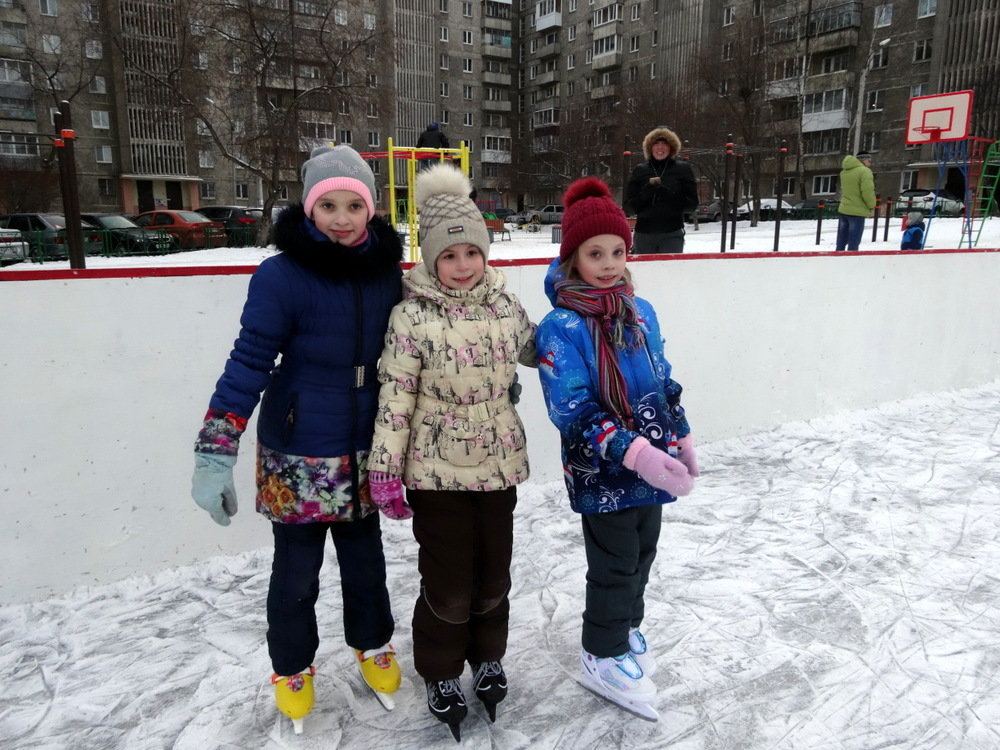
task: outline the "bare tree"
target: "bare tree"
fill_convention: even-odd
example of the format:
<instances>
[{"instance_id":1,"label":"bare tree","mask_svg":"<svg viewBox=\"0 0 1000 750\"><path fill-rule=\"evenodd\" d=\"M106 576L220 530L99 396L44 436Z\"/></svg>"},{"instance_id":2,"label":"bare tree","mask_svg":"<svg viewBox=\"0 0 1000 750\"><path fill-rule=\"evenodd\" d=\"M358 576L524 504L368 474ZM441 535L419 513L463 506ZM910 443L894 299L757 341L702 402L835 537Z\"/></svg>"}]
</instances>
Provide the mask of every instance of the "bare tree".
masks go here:
<instances>
[{"instance_id":1,"label":"bare tree","mask_svg":"<svg viewBox=\"0 0 1000 750\"><path fill-rule=\"evenodd\" d=\"M362 13L347 0L325 3L265 5L254 0L180 0L174 7L173 22L164 26L172 45L160 47L166 54L150 55L143 28L130 28L126 22L116 39L129 72L140 75L151 96L165 106L178 107L195 139L212 145L222 157L259 180L265 210L259 239L264 242L271 209L289 184L297 184L297 164L314 146L338 140L334 119L377 105L376 85L382 100L392 83L390 59L377 51L385 48L389 20Z\"/></svg>"}]
</instances>

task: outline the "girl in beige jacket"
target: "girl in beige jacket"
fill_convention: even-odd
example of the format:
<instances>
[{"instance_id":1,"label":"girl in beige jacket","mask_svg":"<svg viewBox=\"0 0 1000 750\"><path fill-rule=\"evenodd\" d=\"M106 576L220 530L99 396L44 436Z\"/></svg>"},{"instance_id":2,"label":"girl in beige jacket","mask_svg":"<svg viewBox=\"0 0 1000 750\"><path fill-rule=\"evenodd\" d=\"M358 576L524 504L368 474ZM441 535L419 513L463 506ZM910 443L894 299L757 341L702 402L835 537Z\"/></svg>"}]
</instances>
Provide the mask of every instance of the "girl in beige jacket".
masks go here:
<instances>
[{"instance_id":1,"label":"girl in beige jacket","mask_svg":"<svg viewBox=\"0 0 1000 750\"><path fill-rule=\"evenodd\" d=\"M466 175L446 163L419 174L415 186L423 261L404 275L405 299L393 309L379 368L380 398L368 468L373 501L391 518L413 517L414 536L418 542L421 588L412 619L415 669L426 682L429 711L448 726L457 740L467 708L459 680L468 661L472 670L474 692L494 721L496 705L506 696L507 682L501 663L507 643L513 517L517 485L529 477L524 428L508 396L518 363L535 366L534 327L516 297L506 290L503 273L487 264L489 241L483 217L469 196L472 187Z\"/></svg>"}]
</instances>

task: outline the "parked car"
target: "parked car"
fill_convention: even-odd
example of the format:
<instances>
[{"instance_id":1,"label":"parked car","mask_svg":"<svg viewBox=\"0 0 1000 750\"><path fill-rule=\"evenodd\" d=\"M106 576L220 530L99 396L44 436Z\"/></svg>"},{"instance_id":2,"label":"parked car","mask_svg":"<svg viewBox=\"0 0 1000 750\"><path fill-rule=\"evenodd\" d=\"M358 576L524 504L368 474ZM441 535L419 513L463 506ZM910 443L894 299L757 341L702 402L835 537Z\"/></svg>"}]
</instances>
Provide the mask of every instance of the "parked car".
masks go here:
<instances>
[{"instance_id":1,"label":"parked car","mask_svg":"<svg viewBox=\"0 0 1000 750\"><path fill-rule=\"evenodd\" d=\"M166 232L142 228L123 215L102 213L89 213L80 215L86 221L101 229L103 235L104 253L112 255L150 255L174 252L179 249L177 240Z\"/></svg>"},{"instance_id":2,"label":"parked car","mask_svg":"<svg viewBox=\"0 0 1000 750\"><path fill-rule=\"evenodd\" d=\"M183 210L158 209L137 215L133 220L137 225L144 228L164 231L176 238L181 249L193 249L225 246L228 241L223 223L211 220L198 212Z\"/></svg>"},{"instance_id":3,"label":"parked car","mask_svg":"<svg viewBox=\"0 0 1000 750\"><path fill-rule=\"evenodd\" d=\"M895 204L894 214L898 216L914 211L921 211L926 215L930 214L933 206L935 216L951 217L961 216L965 210L964 202L943 192L937 194L937 202L935 206L935 191L927 189L910 189L902 191Z\"/></svg>"},{"instance_id":4,"label":"parked car","mask_svg":"<svg viewBox=\"0 0 1000 750\"><path fill-rule=\"evenodd\" d=\"M762 220L773 220L777 212L777 199L769 198L762 198L760 201L760 207L759 218ZM736 218L740 220L749 218L753 209L753 201L749 201L739 206L736 210ZM784 200L781 204L781 214L783 218L789 216L792 206Z\"/></svg>"},{"instance_id":5,"label":"parked car","mask_svg":"<svg viewBox=\"0 0 1000 750\"><path fill-rule=\"evenodd\" d=\"M20 230L23 239L28 241L30 258L35 261L40 262L47 260L63 260L69 258L69 247L66 229L66 219L62 214L52 213L18 213L0 215L0 227ZM103 243L98 228L86 221L81 221L83 250L85 255L100 255L103 250Z\"/></svg>"},{"instance_id":6,"label":"parked car","mask_svg":"<svg viewBox=\"0 0 1000 750\"><path fill-rule=\"evenodd\" d=\"M551 204L542 207L541 209L530 209L525 212L528 222L534 222L546 224L561 223L563 216L564 206L557 204Z\"/></svg>"},{"instance_id":7,"label":"parked car","mask_svg":"<svg viewBox=\"0 0 1000 750\"><path fill-rule=\"evenodd\" d=\"M820 211L820 206L822 206L822 214L824 218L829 218L834 217L837 213L840 201L835 198L810 198L798 202L792 206L790 213L790 218L797 219L817 219Z\"/></svg>"},{"instance_id":8,"label":"parked car","mask_svg":"<svg viewBox=\"0 0 1000 750\"><path fill-rule=\"evenodd\" d=\"M722 216L721 201L712 201L705 203L700 203L694 211L687 214L686 220L692 221L691 217L696 217L699 222L719 221Z\"/></svg>"},{"instance_id":9,"label":"parked car","mask_svg":"<svg viewBox=\"0 0 1000 750\"><path fill-rule=\"evenodd\" d=\"M230 246L238 247L252 246L256 244L258 227L263 218L263 210L258 208L250 208L238 206L201 206L197 212L214 221L223 222Z\"/></svg>"},{"instance_id":10,"label":"parked car","mask_svg":"<svg viewBox=\"0 0 1000 750\"><path fill-rule=\"evenodd\" d=\"M0 228L0 266L8 265L20 262L28 259L30 255L30 248L27 242L23 238L20 230L16 229Z\"/></svg>"}]
</instances>

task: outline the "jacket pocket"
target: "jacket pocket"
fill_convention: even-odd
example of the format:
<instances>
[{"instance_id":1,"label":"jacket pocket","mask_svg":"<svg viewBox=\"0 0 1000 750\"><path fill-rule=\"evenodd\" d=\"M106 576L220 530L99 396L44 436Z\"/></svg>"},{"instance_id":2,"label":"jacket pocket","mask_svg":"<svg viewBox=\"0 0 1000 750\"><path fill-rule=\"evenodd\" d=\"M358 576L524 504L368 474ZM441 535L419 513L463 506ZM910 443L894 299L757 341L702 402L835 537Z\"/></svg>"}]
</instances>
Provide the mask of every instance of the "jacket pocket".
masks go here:
<instances>
[{"instance_id":1,"label":"jacket pocket","mask_svg":"<svg viewBox=\"0 0 1000 750\"><path fill-rule=\"evenodd\" d=\"M463 467L476 466L484 462L488 457L488 449L483 428L466 421L461 420L456 422L442 424L438 444L438 452L442 459L455 466Z\"/></svg>"}]
</instances>

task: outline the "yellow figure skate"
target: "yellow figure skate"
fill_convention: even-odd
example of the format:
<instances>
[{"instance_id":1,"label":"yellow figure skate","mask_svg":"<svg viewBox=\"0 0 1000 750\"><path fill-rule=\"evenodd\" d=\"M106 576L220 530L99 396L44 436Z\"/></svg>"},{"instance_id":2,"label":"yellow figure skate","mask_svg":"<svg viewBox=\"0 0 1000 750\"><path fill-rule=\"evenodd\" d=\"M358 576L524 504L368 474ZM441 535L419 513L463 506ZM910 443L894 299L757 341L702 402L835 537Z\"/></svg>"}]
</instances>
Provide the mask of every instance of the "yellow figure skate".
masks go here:
<instances>
[{"instance_id":1,"label":"yellow figure skate","mask_svg":"<svg viewBox=\"0 0 1000 750\"><path fill-rule=\"evenodd\" d=\"M394 710L395 702L391 695L397 691L401 683L401 672L395 657L395 650L391 644L386 644L382 647L365 651L355 650L363 679L386 710Z\"/></svg>"},{"instance_id":2,"label":"yellow figure skate","mask_svg":"<svg viewBox=\"0 0 1000 750\"><path fill-rule=\"evenodd\" d=\"M271 679L275 689L275 702L279 711L289 717L292 721L295 733L300 735L303 730L303 718L312 710L314 703L314 695L313 678L315 674L315 668L310 666L308 670L295 675L285 676L274 674Z\"/></svg>"}]
</instances>

